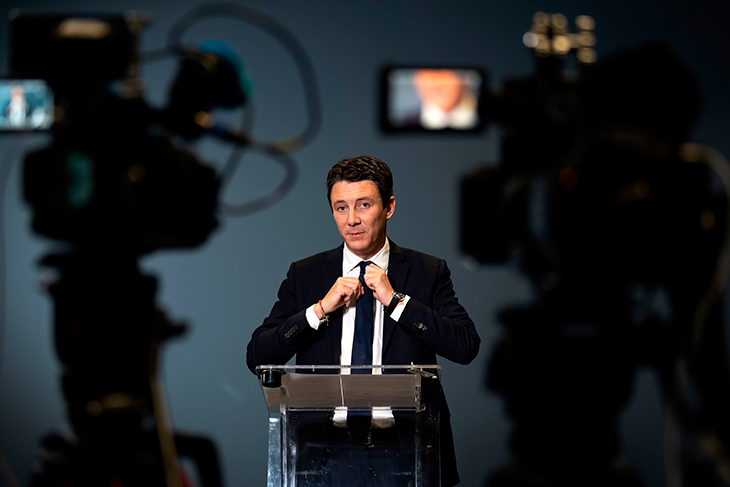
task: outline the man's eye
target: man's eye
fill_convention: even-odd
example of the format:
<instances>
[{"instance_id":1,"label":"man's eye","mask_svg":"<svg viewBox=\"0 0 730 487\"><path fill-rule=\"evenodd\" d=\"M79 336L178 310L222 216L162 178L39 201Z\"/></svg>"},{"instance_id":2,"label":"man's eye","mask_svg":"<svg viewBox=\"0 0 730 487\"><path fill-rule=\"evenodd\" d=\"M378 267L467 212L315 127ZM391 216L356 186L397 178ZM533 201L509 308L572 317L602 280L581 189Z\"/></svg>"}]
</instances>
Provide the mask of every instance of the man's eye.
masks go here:
<instances>
[{"instance_id":1,"label":"man's eye","mask_svg":"<svg viewBox=\"0 0 730 487\"><path fill-rule=\"evenodd\" d=\"M362 202L364 203L361 203L361 207L366 208L370 207L370 204L366 202Z\"/></svg>"},{"instance_id":2,"label":"man's eye","mask_svg":"<svg viewBox=\"0 0 730 487\"><path fill-rule=\"evenodd\" d=\"M343 206L339 206L334 209L337 211L344 211L345 207Z\"/></svg>"}]
</instances>

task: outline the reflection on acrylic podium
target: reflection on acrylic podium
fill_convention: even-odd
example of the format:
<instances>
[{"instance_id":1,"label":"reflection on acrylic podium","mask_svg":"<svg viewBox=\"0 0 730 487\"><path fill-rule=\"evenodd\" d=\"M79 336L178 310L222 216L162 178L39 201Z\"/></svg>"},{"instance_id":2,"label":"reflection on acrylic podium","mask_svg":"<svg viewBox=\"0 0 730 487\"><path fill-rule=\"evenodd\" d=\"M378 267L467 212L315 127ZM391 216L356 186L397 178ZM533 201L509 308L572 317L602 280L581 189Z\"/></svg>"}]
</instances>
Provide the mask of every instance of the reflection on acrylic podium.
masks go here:
<instances>
[{"instance_id":1,"label":"reflection on acrylic podium","mask_svg":"<svg viewBox=\"0 0 730 487\"><path fill-rule=\"evenodd\" d=\"M301 366L259 366L257 372L269 412L268 487L357 487L362 486L431 487L440 485L439 410L441 400L440 367L432 365L388 366Z\"/></svg>"}]
</instances>

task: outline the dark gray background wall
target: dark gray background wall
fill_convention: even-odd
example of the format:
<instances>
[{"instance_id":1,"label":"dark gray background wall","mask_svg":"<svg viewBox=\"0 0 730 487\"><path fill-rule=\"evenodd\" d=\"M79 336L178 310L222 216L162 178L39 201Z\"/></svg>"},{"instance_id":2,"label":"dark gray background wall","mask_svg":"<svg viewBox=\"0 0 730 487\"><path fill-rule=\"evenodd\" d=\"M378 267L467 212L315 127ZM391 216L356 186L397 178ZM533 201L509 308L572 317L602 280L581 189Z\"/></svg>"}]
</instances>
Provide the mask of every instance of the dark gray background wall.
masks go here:
<instances>
[{"instance_id":1,"label":"dark gray background wall","mask_svg":"<svg viewBox=\"0 0 730 487\"><path fill-rule=\"evenodd\" d=\"M469 271L457 246L457 185L460 175L474 163L499 161L498 130L493 127L480 135L468 137L383 136L376 127L377 71L385 62L476 64L489 69L491 89L496 89L506 77L531 75L534 61L520 41L536 10L565 13L572 22L576 15L589 14L597 20L598 56L651 39L664 39L693 70L704 89L704 116L693 138L730 154L730 63L722 28L729 9L711 1L616 0L612 2L540 1L338 1L253 0L246 3L276 18L302 42L314 62L322 98L323 128L313 143L295 155L301 176L290 195L274 206L247 218L222 218L221 227L199 250L157 253L143 261L144 269L160 278L159 302L172 317L190 321L191 333L165 347L163 373L174 427L208 433L218 444L227 486L263 486L266 478L267 412L255 377L245 368L245 348L251 333L267 314L290 262L339 244L340 240L325 203L324 178L329 167L340 158L369 153L386 161L394 171L397 208L388 232L397 243L440 256L449 262L458 296L476 323L482 338L482 353L469 367L443 362L443 378L452 413L463 486L481 485L488 472L508 457L509 421L500 398L483 387L488 357L500 331L495 312L505 305L530 301L532 285L511 266L488 266ZM42 286L48 277L35 263L51 243L30 233L30 211L20 198L21 151L44 144L46 136L34 135L19 139L0 135L0 155L3 166L12 164L2 215L6 247L6 303L0 350L0 452L25 483L42 434L64 428L65 418L59 388L59 369L52 344L51 303ZM254 75L256 119L254 133L265 140L290 136L302 128L305 120L302 92L293 64L279 44L256 28L229 18L203 22L189 31L185 39L190 44L217 37L233 46ZM647 368L638 373L632 401L621 417L624 455L640 467L650 487L664 486L662 447L663 407L655 375ZM76 11L120 12L131 9L151 12L153 20L142 36L141 51L163 47L170 25L186 11L205 2L193 0L122 1L106 4L89 0L61 1L2 2L2 13L14 7ZM222 197L229 202L245 202L271 188L284 174L278 165L261 157L249 156ZM177 68L172 59L144 65L143 76L149 101L161 105ZM231 150L224 144L206 139L197 146L199 157L220 168ZM0 74L7 71L7 22L0 22Z\"/></svg>"}]
</instances>

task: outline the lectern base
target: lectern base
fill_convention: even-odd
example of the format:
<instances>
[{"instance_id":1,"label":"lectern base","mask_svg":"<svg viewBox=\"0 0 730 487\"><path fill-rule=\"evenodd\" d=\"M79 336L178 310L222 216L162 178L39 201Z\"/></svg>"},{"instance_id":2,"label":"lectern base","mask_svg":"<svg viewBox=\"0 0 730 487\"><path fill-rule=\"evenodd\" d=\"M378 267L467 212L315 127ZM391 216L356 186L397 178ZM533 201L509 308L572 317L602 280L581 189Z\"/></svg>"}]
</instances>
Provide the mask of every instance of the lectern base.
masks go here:
<instances>
[{"instance_id":1,"label":"lectern base","mask_svg":"<svg viewBox=\"0 0 730 487\"><path fill-rule=\"evenodd\" d=\"M442 396L439 379L439 366L370 366L367 374L350 374L350 369L365 366L273 366L257 368L262 379L262 387L269 411L269 432L268 487L437 487L441 485L440 424L440 400ZM370 420L371 414L376 414L375 426L391 426L386 428L373 427ZM267 379L275 372L276 381ZM337 424L332 420L337 410Z\"/></svg>"},{"instance_id":2,"label":"lectern base","mask_svg":"<svg viewBox=\"0 0 730 487\"><path fill-rule=\"evenodd\" d=\"M369 486L398 487L415 487L415 482L420 454L416 438L416 427L413 418L398 417L397 427L378 429L369 428L337 427L329 420L313 424L306 424L296 428L296 487L342 486L347 487Z\"/></svg>"}]
</instances>

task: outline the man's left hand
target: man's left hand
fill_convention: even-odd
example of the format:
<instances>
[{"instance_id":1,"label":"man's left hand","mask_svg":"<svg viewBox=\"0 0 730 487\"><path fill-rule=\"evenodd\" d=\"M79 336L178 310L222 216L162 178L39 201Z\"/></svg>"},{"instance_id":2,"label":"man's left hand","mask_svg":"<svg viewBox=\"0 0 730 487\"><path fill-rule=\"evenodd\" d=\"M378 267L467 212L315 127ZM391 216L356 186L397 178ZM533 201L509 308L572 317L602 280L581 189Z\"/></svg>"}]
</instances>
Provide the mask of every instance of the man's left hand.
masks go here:
<instances>
[{"instance_id":1,"label":"man's left hand","mask_svg":"<svg viewBox=\"0 0 730 487\"><path fill-rule=\"evenodd\" d=\"M379 302L385 306L389 304L392 299L393 288L392 287L385 271L376 265L372 263L366 267L363 278L367 287L373 291L373 295Z\"/></svg>"}]
</instances>

